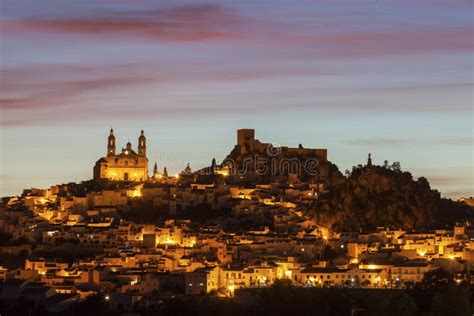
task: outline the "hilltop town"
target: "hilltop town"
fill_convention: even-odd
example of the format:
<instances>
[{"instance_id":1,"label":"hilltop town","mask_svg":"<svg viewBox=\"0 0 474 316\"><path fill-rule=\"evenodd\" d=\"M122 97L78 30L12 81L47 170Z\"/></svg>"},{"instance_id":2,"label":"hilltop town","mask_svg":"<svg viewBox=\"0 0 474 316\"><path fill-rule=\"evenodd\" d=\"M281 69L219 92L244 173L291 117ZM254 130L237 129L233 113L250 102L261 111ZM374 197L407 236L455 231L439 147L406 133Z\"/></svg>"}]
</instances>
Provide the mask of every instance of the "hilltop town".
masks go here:
<instances>
[{"instance_id":1,"label":"hilltop town","mask_svg":"<svg viewBox=\"0 0 474 316\"><path fill-rule=\"evenodd\" d=\"M0 208L0 299L6 307L25 301L51 312L61 312L92 297L100 297L110 310L131 311L158 306L178 297L209 295L234 298L245 297L245 291L281 284L303 288L407 289L427 281L425 276L443 272L455 284L470 284L474 260L474 229L471 225L472 199L456 202L442 199L424 178L414 179L397 164L374 165L370 153L367 162L344 174L329 160L327 149L281 147L255 139L255 130L244 129L237 131L237 142L233 150L220 163L213 159L206 168L193 171L189 165L177 175L169 175L166 167L155 164L150 171L145 133L141 130L136 151L130 142L118 153L114 132L110 131L105 156L98 159L93 168L93 179L78 183L55 185L46 189L27 189L19 196L3 198Z\"/></svg>"}]
</instances>

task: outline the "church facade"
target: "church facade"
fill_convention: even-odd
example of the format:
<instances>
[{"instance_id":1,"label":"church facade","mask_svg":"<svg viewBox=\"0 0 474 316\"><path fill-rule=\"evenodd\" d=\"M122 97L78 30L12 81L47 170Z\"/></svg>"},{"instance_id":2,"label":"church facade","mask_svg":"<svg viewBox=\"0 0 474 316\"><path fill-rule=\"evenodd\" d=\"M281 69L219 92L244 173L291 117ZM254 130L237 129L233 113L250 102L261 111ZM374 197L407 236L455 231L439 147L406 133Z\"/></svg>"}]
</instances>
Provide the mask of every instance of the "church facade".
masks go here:
<instances>
[{"instance_id":1,"label":"church facade","mask_svg":"<svg viewBox=\"0 0 474 316\"><path fill-rule=\"evenodd\" d=\"M107 145L107 155L99 159L96 163L93 171L94 175L94 179L105 179L115 181L146 181L148 178L148 159L146 153L146 138L144 135L143 129L138 139L138 146L137 151L133 150L132 146L130 142L127 143L125 148L122 148L121 152L117 154L116 151L116 144L113 129L111 129Z\"/></svg>"}]
</instances>

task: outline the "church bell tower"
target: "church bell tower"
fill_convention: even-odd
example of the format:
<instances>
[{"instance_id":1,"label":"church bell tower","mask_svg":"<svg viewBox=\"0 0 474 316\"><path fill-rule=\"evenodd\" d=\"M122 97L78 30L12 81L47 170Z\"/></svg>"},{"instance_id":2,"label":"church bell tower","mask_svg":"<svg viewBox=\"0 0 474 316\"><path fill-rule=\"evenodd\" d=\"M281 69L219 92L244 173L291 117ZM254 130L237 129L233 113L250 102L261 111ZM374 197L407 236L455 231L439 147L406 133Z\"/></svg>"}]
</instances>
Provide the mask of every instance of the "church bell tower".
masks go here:
<instances>
[{"instance_id":1,"label":"church bell tower","mask_svg":"<svg viewBox=\"0 0 474 316\"><path fill-rule=\"evenodd\" d=\"M144 136L144 132L145 131L141 130L141 134L138 139L138 155L141 156L146 157L146 137Z\"/></svg>"},{"instance_id":2,"label":"church bell tower","mask_svg":"<svg viewBox=\"0 0 474 316\"><path fill-rule=\"evenodd\" d=\"M108 138L107 152L107 156L111 156L115 155L116 149L115 141L115 137L113 133L113 129L111 129L110 132L110 134Z\"/></svg>"}]
</instances>

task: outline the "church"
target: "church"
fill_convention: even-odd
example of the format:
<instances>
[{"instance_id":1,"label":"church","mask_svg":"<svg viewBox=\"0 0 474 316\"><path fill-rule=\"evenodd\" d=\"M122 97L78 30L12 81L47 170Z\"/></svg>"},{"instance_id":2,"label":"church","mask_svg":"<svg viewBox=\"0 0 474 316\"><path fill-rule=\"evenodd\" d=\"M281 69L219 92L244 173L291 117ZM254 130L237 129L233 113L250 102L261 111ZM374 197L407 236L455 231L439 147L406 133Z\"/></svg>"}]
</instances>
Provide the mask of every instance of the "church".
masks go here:
<instances>
[{"instance_id":1,"label":"church","mask_svg":"<svg viewBox=\"0 0 474 316\"><path fill-rule=\"evenodd\" d=\"M94 179L106 179L114 181L146 181L148 178L148 159L146 153L146 138L143 129L138 139L138 145L137 152L134 151L130 142L127 143L125 148L122 148L121 153L117 154L116 151L116 143L113 129L111 129L107 145L107 155L99 159L96 163L93 171L94 175Z\"/></svg>"}]
</instances>

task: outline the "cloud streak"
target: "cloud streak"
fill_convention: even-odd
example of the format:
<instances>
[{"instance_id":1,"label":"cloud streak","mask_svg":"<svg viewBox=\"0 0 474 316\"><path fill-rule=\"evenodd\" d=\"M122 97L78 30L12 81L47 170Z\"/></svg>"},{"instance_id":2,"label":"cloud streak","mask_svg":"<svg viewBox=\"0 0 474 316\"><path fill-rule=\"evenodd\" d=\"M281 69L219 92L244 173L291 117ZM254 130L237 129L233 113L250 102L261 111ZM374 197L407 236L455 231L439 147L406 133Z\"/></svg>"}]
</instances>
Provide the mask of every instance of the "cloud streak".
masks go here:
<instances>
[{"instance_id":1,"label":"cloud streak","mask_svg":"<svg viewBox=\"0 0 474 316\"><path fill-rule=\"evenodd\" d=\"M11 68L1 71L0 76L5 79L0 86L0 107L2 114L0 125L12 127L30 125L39 125L86 120L94 120L105 115L111 119L136 118L144 118L156 115L163 117L178 117L184 115L202 116L264 112L268 111L277 112L290 111L289 105L282 102L262 102L258 101L265 93L253 89L246 92L249 98L256 102L230 102L226 97L234 98L237 92L232 90L216 91L212 94L213 101L206 105L205 99L212 96L191 90L176 92L169 91L169 87L188 86L186 87L220 84L248 84L252 79L257 83L278 78L302 78L306 76L320 77L341 74L337 71L322 71L316 68L293 66L261 65L257 68L238 65L233 66L208 63L188 65L168 65L141 63L126 64L80 65L48 64L28 65L17 68ZM370 89L355 87L322 87L302 88L289 86L280 90L270 89L267 93L284 98L290 95L298 95L302 98L292 103L291 110L306 111L316 111L325 110L342 111L364 109L374 111L403 111L418 112L442 110L431 105L414 108L410 105L394 107L375 100L365 100L363 104L327 98L342 89L348 94L357 95L361 90L365 90L364 94L370 94ZM396 144L402 146L434 146L442 142L452 145L467 144L471 139L445 139L441 140L405 139L356 139L347 144L379 146ZM466 84L445 84L446 88L456 87L467 88ZM132 109L123 103L124 97L135 105ZM444 86L436 84L431 89L439 90ZM306 99L302 96L315 95L319 98ZM430 85L424 85L423 90L429 91ZM132 93L138 89L142 92L136 94ZM106 104L114 104L113 110ZM167 104L166 100L171 100L172 104Z\"/></svg>"},{"instance_id":2,"label":"cloud streak","mask_svg":"<svg viewBox=\"0 0 474 316\"><path fill-rule=\"evenodd\" d=\"M88 16L61 18L45 18L41 19L35 18L5 22L3 26L10 30L43 31L62 33L67 33L106 36L114 38L120 37L125 35L131 38L146 38L172 42L218 40L239 38L241 34L241 28L250 21L235 12L214 4L195 4L193 5L185 5L149 11L110 12L103 14L92 14Z\"/></svg>"},{"instance_id":3,"label":"cloud streak","mask_svg":"<svg viewBox=\"0 0 474 316\"><path fill-rule=\"evenodd\" d=\"M31 112L31 117L37 117L37 111L52 110L63 108L67 109L76 107L81 98L96 93L105 93L120 88L145 84L152 79L142 74L137 74L133 67L126 71L127 67L106 68L102 66L92 67L64 65L37 65L33 66L0 70L1 83L0 88L0 108L2 112L0 124L8 126L29 122L24 120L25 113Z\"/></svg>"},{"instance_id":4,"label":"cloud streak","mask_svg":"<svg viewBox=\"0 0 474 316\"><path fill-rule=\"evenodd\" d=\"M361 16L348 18L337 14L301 14L288 21L274 20L264 16L258 17L251 17L238 10L227 8L217 4L190 4L144 11L119 11L91 12L78 16L68 16L14 19L2 22L2 28L13 34L24 32L48 36L52 34L85 35L86 39L115 40L119 39L174 43L187 42L217 42L244 45L268 46L278 48L281 54L314 57L364 58L391 55L442 52L469 52L473 50L472 25L444 25L416 26L403 24L400 20L386 28L384 21Z\"/></svg>"},{"instance_id":5,"label":"cloud streak","mask_svg":"<svg viewBox=\"0 0 474 316\"><path fill-rule=\"evenodd\" d=\"M42 124L57 119L59 115L70 116L70 119L82 119L96 116L103 109L94 102L107 101L112 104L121 101L123 92L150 86L149 90L142 97L152 99L157 88L172 84L202 84L206 82L233 82L283 77L311 75L322 75L326 73L317 69L292 66L244 67L206 63L187 65L138 62L140 63L108 64L97 65L91 64L78 65L70 64L32 64L0 70L0 107L2 114L0 125L13 127L31 124ZM226 107L218 106L210 107L184 106L179 108L160 105L159 107L151 106L141 108L134 106L132 110L115 106L112 112L106 106L103 111L116 118L127 117L146 117L151 114L169 115L221 113L236 113L243 108L237 105ZM58 110L64 111L53 116L43 113ZM82 114L75 113L79 108L84 110ZM187 93L183 91L179 94L183 96Z\"/></svg>"},{"instance_id":6,"label":"cloud streak","mask_svg":"<svg viewBox=\"0 0 474 316\"><path fill-rule=\"evenodd\" d=\"M311 76L320 78L326 75L344 75L344 70L322 70L309 66L311 62L323 58L341 60L349 64L349 60L398 55L472 51L472 29L461 25L415 26L396 23L385 28L381 19L356 15L347 17L339 12L324 14L320 12L300 12L289 20L270 19L264 15L251 17L236 9L231 9L218 4L189 4L150 10L99 10L50 16L19 18L1 22L8 37L21 37L26 33L40 37L54 34L83 36L79 40L91 46L90 40L145 40L158 45L163 41L172 48L174 44L188 43L198 50L210 43L228 44L224 54L212 53L218 60L197 63L192 57L176 58L168 56L162 61L126 63L120 65L87 63L77 65L37 64L3 70L1 74L0 105L3 113L0 124L10 126L41 123L49 120L49 116L37 112L60 109L74 113L79 108L87 109L94 100L113 103L120 99L115 93L149 87L153 92L168 84L175 85L193 83L199 86L217 83L233 82L237 85L256 80ZM299 100L291 106L298 110L346 110L358 106L366 110L387 111L470 111L463 102L449 108L439 104L421 103L411 110L412 104L389 104L371 91L396 93L419 92L426 95L438 91L456 88L466 92L473 83L447 84L440 83L436 85L424 85L375 87L371 84L364 87L330 86L302 88L289 84L287 92L300 93ZM216 106L186 106L169 108L161 104L136 109L131 113L117 107L112 115L120 118L125 115L140 117L157 112L173 115L187 114L232 113L254 109L254 105L231 104ZM340 94L341 90L359 98L359 105L344 99L336 101L330 95ZM270 104L258 107L262 110L285 111L289 105ZM309 61L298 66L287 62L296 60ZM269 89L271 94L280 95L282 90ZM404 145L414 144L418 140L405 140ZM252 66L247 59L257 60ZM245 49L246 57L238 56ZM223 92L215 90L216 97ZM310 95L314 96L313 100L307 100Z\"/></svg>"}]
</instances>

